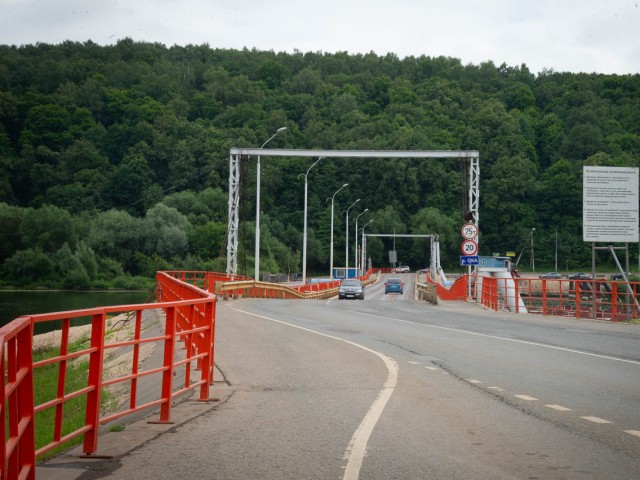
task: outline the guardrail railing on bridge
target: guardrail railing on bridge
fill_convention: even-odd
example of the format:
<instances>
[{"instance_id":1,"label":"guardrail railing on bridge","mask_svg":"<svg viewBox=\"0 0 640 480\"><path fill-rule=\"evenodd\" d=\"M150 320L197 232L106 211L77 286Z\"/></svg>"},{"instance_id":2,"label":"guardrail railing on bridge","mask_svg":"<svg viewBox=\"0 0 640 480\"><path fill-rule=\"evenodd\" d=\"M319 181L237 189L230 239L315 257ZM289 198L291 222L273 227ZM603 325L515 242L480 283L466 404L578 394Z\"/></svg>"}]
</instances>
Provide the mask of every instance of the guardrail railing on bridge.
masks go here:
<instances>
[{"instance_id":1,"label":"guardrail railing on bridge","mask_svg":"<svg viewBox=\"0 0 640 480\"><path fill-rule=\"evenodd\" d=\"M517 313L525 312L534 314L566 316L617 321L627 321L640 318L640 282L609 281L602 279L583 279L579 280L569 279L506 278L484 277L479 283L476 276L471 276L469 280L472 286L472 296L476 301L493 310L508 310Z\"/></svg>"},{"instance_id":2,"label":"guardrail railing on bridge","mask_svg":"<svg viewBox=\"0 0 640 480\"><path fill-rule=\"evenodd\" d=\"M157 276L158 303L94 308L21 317L0 328L0 364L4 381L0 394L2 463L0 467L0 479L35 479L35 463L38 456L61 446L71 440L83 435L83 452L88 455L95 453L98 446L99 425L142 410L157 406L160 410L160 422L169 422L174 398L190 390L198 390L200 400L209 400L209 387L213 380L216 297L207 291L189 283L190 278L159 272ZM52 347L52 356L38 361L33 360L33 328L35 323L56 321L61 328ZM34 385L34 371L46 368L54 370L58 394L36 405L34 391L38 393L38 385ZM109 352L121 348L130 349L131 369L106 378L103 364ZM129 390L127 401L110 413L100 414L103 389L117 385ZM133 319L130 338L112 340L107 322L118 314L124 314ZM86 317L90 319L87 345L74 349L69 338L73 320ZM88 365L86 380L81 387L71 391L66 381L68 369L78 361L86 361ZM80 427L70 427L64 409L79 398L82 402L85 420ZM149 345L160 346L163 360L161 364L143 369L140 352ZM157 378L158 389L143 400L138 393L142 378L149 379ZM159 334L147 328L145 321L159 310L164 310L164 323ZM44 427L46 431L44 445L35 446L35 431ZM177 386L174 372L184 367L184 383ZM192 371L200 370L199 378L192 380ZM183 342L183 349L176 348L178 340ZM54 420L43 420L46 413Z\"/></svg>"}]
</instances>

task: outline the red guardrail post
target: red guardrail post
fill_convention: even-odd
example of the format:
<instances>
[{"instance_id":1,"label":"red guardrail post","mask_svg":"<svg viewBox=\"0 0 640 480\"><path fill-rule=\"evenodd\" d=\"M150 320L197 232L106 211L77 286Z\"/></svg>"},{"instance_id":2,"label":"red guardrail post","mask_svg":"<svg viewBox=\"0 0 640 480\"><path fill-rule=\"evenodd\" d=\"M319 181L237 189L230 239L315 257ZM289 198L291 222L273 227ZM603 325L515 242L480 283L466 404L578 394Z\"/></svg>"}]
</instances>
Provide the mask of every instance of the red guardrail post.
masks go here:
<instances>
[{"instance_id":1,"label":"red guardrail post","mask_svg":"<svg viewBox=\"0 0 640 480\"><path fill-rule=\"evenodd\" d=\"M162 382L162 402L160 410L160 423L166 423L170 422L171 409L172 405L172 391L174 364L176 321L176 307L171 306L166 309L166 323L164 349L164 356Z\"/></svg>"},{"instance_id":2,"label":"red guardrail post","mask_svg":"<svg viewBox=\"0 0 640 480\"><path fill-rule=\"evenodd\" d=\"M0 335L0 363L4 380L2 384L2 395L0 409L2 416L2 446L3 454L0 469L0 478L35 480L34 419L34 407L32 353L32 331L31 320L27 317L23 317L22 321L10 331ZM9 421L8 432L6 423L7 417ZM8 446L6 438L7 432L9 435ZM8 349L4 350L6 341Z\"/></svg>"},{"instance_id":3,"label":"red guardrail post","mask_svg":"<svg viewBox=\"0 0 640 480\"><path fill-rule=\"evenodd\" d=\"M88 385L92 389L87 393L85 425L90 426L90 430L85 433L84 437L83 452L90 455L96 451L98 442L98 433L100 413L100 409L104 352L105 326L106 314L103 312L92 316L91 343L91 352L89 356L89 370Z\"/></svg>"}]
</instances>

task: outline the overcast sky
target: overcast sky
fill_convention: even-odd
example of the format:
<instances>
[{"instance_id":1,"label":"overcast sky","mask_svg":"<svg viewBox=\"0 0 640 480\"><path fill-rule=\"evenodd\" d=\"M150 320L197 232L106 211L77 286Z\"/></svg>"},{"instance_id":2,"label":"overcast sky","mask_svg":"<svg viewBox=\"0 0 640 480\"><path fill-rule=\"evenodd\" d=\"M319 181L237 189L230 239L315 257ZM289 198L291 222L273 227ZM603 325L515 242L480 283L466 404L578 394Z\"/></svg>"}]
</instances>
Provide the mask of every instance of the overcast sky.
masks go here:
<instances>
[{"instance_id":1,"label":"overcast sky","mask_svg":"<svg viewBox=\"0 0 640 480\"><path fill-rule=\"evenodd\" d=\"M492 61L497 65L518 66L525 63L534 74L548 68L557 71L611 73L640 73L640 0L344 0L0 0L0 44L16 45L91 40L101 45L112 44L126 36L138 41L160 42L166 45L207 44L213 48L253 48L277 51L375 53L382 55L391 52L402 58L412 55L457 57L465 64Z\"/></svg>"}]
</instances>

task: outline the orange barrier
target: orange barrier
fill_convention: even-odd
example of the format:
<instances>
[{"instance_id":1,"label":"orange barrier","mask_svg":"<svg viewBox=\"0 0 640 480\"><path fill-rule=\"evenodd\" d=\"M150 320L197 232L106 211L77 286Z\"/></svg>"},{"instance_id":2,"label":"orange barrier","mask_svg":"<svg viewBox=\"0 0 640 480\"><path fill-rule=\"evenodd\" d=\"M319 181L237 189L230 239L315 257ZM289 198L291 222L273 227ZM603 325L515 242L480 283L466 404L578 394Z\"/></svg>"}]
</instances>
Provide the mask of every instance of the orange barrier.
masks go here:
<instances>
[{"instance_id":1,"label":"orange barrier","mask_svg":"<svg viewBox=\"0 0 640 480\"><path fill-rule=\"evenodd\" d=\"M170 422L173 399L189 390L198 390L201 402L209 399L209 387L213 381L215 321L215 296L186 282L199 279L188 275L174 275L158 272L157 281L159 303L94 308L21 317L0 328L0 364L4 381L0 396L3 461L0 467L0 478L35 479L35 458L78 436L84 436L83 451L87 456L97 451L99 425L151 407L160 406L160 422ZM53 357L33 362L33 329L35 323L58 321L62 326ZM34 400L34 370L53 366L57 371L57 396L37 405ZM108 351L122 347L129 348L132 354L131 369L125 373L119 372L112 378L105 378L104 363ZM107 415L101 415L101 398L103 389L115 385L128 388L128 400L118 410ZM126 313L134 317L132 338L111 341L107 321L114 314ZM89 346L80 345L79 350L71 349L70 334L72 319L90 317ZM70 432L65 419L65 404L82 397L85 410L85 420L82 426ZM54 419L48 433L51 441L36 450L34 440L35 427L39 413L52 410ZM66 383L67 369L80 359L88 361L87 383L72 392ZM142 348L149 345L159 346L162 354L162 365L144 370L140 360ZM158 377L159 390L154 398L143 403L138 396L139 381L144 377ZM164 334L145 337L145 318L151 318L160 309L165 311ZM174 373L184 367L184 383L176 387ZM191 380L193 364L200 373L198 380ZM178 339L184 343L184 349L176 348Z\"/></svg>"},{"instance_id":2,"label":"orange barrier","mask_svg":"<svg viewBox=\"0 0 640 480\"><path fill-rule=\"evenodd\" d=\"M579 318L588 318L615 321L626 321L640 317L640 283L619 281L611 282L601 279L591 279L578 281L566 279L505 278L483 277L481 283L476 276L471 276L470 280L475 287L472 294L476 301L493 310L509 310L519 314L521 302L528 313L547 315L569 316ZM480 283L482 285L480 298L477 297Z\"/></svg>"},{"instance_id":3,"label":"orange barrier","mask_svg":"<svg viewBox=\"0 0 640 480\"><path fill-rule=\"evenodd\" d=\"M448 288L436 282L427 275L427 282L436 285L438 297L443 300L458 301L463 301L467 299L468 293L468 277L465 275L458 277L453 284Z\"/></svg>"},{"instance_id":4,"label":"orange barrier","mask_svg":"<svg viewBox=\"0 0 640 480\"><path fill-rule=\"evenodd\" d=\"M299 285L286 285L275 283L257 281L250 279L230 280L219 279L223 277L212 277L211 281L215 283L214 292L219 295L222 295L226 300L229 296L236 297L261 298L297 299L321 299L333 297L337 295L341 280L336 280ZM375 282L379 277L379 273L374 274L374 270L369 270L363 275L357 278L361 279L365 285Z\"/></svg>"}]
</instances>

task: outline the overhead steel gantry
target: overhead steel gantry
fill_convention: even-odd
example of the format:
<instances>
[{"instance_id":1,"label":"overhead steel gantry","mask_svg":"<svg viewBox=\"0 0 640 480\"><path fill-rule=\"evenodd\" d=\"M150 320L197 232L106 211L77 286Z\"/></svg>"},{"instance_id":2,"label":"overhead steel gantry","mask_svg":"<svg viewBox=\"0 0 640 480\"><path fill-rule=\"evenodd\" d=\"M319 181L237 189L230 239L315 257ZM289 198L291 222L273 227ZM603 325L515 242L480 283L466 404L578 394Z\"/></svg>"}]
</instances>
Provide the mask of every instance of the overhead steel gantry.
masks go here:
<instances>
[{"instance_id":1,"label":"overhead steel gantry","mask_svg":"<svg viewBox=\"0 0 640 480\"><path fill-rule=\"evenodd\" d=\"M430 269L431 278L436 278L436 274L440 269L439 235L433 234L399 234L395 233L391 234L378 234L370 233L368 234L364 234L365 242L362 247L363 257L366 255L366 241L367 237L399 238L429 238L431 241Z\"/></svg>"},{"instance_id":2,"label":"overhead steel gantry","mask_svg":"<svg viewBox=\"0 0 640 480\"><path fill-rule=\"evenodd\" d=\"M285 149L237 148L230 148L229 180L228 228L227 251L227 274L237 274L238 260L239 218L240 192L240 158L244 156L250 157L252 155L279 157L312 157L335 158L401 158L410 159L433 158L458 158L467 162L469 167L469 190L468 194L469 210L473 215L473 223L479 225L479 152L474 150L454 151L396 151L354 150L307 150Z\"/></svg>"}]
</instances>

